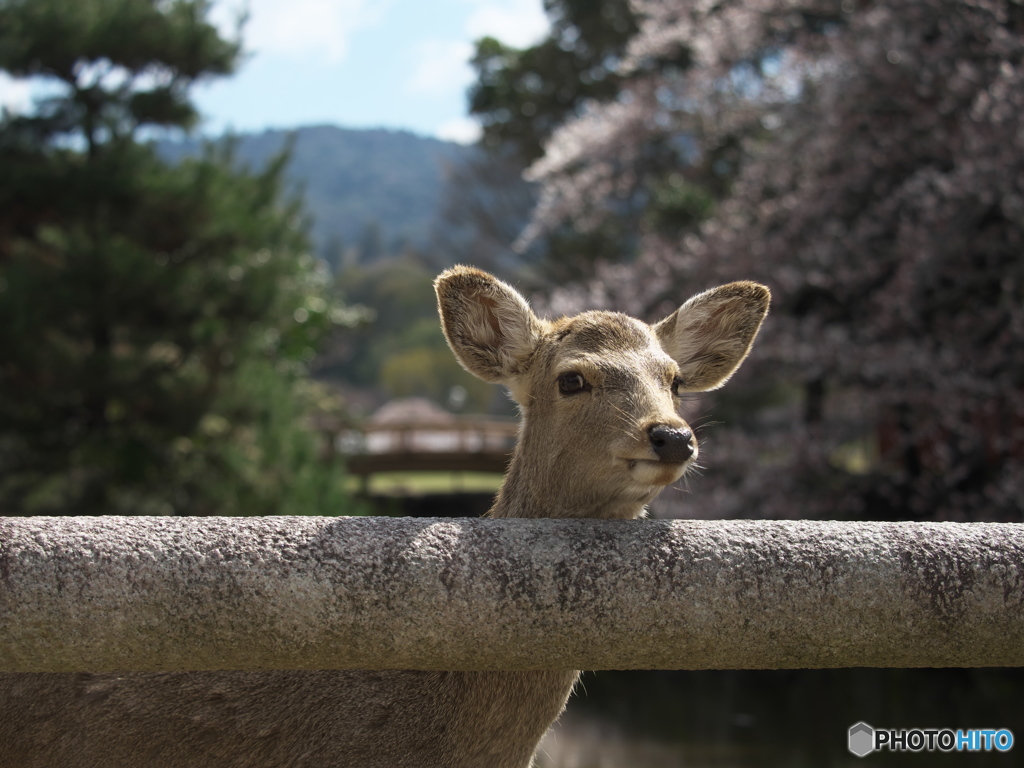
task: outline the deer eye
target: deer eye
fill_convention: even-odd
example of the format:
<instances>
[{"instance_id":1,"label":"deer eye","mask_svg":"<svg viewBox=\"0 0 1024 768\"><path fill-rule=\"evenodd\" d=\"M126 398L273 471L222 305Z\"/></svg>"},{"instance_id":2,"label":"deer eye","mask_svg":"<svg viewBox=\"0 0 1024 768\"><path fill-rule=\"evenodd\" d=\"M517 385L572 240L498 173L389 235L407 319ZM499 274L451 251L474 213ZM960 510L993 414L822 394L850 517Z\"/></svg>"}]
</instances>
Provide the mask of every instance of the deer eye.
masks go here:
<instances>
[{"instance_id":1,"label":"deer eye","mask_svg":"<svg viewBox=\"0 0 1024 768\"><path fill-rule=\"evenodd\" d=\"M671 392L674 397L679 397L681 388L684 386L684 381L680 377L676 377L673 381L671 385Z\"/></svg>"},{"instance_id":2,"label":"deer eye","mask_svg":"<svg viewBox=\"0 0 1024 768\"><path fill-rule=\"evenodd\" d=\"M572 395L591 390L591 386L581 374L577 372L570 372L560 376L558 379L559 392L564 395Z\"/></svg>"}]
</instances>

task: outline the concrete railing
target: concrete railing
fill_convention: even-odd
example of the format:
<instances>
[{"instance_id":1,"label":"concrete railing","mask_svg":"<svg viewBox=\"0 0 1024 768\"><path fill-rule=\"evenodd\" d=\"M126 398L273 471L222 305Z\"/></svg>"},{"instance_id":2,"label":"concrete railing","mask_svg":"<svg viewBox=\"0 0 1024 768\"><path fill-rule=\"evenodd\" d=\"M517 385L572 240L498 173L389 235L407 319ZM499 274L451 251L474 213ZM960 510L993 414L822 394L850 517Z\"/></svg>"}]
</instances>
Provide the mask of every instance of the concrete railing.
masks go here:
<instances>
[{"instance_id":1,"label":"concrete railing","mask_svg":"<svg viewBox=\"0 0 1024 768\"><path fill-rule=\"evenodd\" d=\"M1024 525L726 521L722 522L337 518L0 518L0 671L65 671L356 668L487 669L578 668L804 668L859 666L1024 666Z\"/></svg>"}]
</instances>

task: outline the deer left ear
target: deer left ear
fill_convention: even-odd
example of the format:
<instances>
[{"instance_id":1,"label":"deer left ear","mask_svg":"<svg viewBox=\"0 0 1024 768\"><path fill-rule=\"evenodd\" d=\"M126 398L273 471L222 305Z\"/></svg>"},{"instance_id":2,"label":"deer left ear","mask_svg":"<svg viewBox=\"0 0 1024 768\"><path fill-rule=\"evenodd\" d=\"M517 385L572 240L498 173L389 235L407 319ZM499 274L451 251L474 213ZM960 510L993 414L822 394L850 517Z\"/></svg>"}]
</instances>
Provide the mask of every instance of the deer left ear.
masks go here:
<instances>
[{"instance_id":1,"label":"deer left ear","mask_svg":"<svg viewBox=\"0 0 1024 768\"><path fill-rule=\"evenodd\" d=\"M472 374L486 381L508 383L524 370L542 335L542 325L525 300L515 289L487 273L470 267L457 266L440 274L435 283L442 328L451 349L464 368Z\"/></svg>"},{"instance_id":2,"label":"deer left ear","mask_svg":"<svg viewBox=\"0 0 1024 768\"><path fill-rule=\"evenodd\" d=\"M770 290L759 283L742 281L727 284L694 296L676 311L655 325L654 330L663 348L679 365L684 390L694 392L714 390L725 384L747 356L770 305Z\"/></svg>"}]
</instances>

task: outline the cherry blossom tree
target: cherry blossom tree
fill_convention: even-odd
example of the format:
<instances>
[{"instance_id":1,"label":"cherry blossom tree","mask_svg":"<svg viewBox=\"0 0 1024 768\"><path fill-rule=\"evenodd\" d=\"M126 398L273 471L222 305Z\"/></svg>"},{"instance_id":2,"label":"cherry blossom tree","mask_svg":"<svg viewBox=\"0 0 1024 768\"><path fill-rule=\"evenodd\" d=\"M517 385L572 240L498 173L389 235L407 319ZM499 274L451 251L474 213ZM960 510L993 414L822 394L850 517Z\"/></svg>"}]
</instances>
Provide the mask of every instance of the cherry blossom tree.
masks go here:
<instances>
[{"instance_id":1,"label":"cherry blossom tree","mask_svg":"<svg viewBox=\"0 0 1024 768\"><path fill-rule=\"evenodd\" d=\"M629 44L619 94L558 129L528 174L543 190L525 241L570 222L584 231L615 215L616 200L647 183L640 169L651 145L679 147L675 180L684 189L697 169L721 182L713 212L699 226L673 230L647 225L640 256L629 265L605 263L575 295L653 317L690 292L728 279L760 279L774 289L773 313L745 369L720 397L716 417L742 429L714 428L706 450L707 473L687 502L691 515L1024 520L1024 220L1024 5L1007 0L634 0L641 27ZM686 66L664 67L665 60L686 61ZM554 306L573 298L556 294Z\"/></svg>"}]
</instances>

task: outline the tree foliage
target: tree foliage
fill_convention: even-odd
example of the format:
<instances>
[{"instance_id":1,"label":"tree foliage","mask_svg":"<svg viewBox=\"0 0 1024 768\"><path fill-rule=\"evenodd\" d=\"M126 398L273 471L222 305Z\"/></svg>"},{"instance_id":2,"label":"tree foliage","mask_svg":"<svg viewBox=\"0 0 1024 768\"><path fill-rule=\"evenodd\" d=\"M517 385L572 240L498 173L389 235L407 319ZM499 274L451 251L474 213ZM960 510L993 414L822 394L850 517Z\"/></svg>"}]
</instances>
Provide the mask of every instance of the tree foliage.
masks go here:
<instances>
[{"instance_id":1,"label":"tree foliage","mask_svg":"<svg viewBox=\"0 0 1024 768\"><path fill-rule=\"evenodd\" d=\"M495 387L471 376L460 367L450 352L438 322L436 302L432 285L437 269L428 269L412 253L399 257L390 257L371 264L348 267L337 275L337 283L346 301L369 310L374 322L348 336L344 347L336 352L323 370L324 375L343 380L348 384L385 392L392 397L426 396L442 406L487 412L494 399ZM452 398L453 388L462 394Z\"/></svg>"},{"instance_id":2,"label":"tree foliage","mask_svg":"<svg viewBox=\"0 0 1024 768\"><path fill-rule=\"evenodd\" d=\"M294 386L318 339L340 317L327 292L328 278L308 254L299 204L281 199L283 156L259 173L235 170L230 145L176 165L165 164L137 137L140 127L185 128L195 119L187 88L199 78L231 72L239 44L222 39L206 20L207 4L201 0L3 0L0 4L0 67L15 76L40 78L48 94L29 115L4 113L0 128L0 360L0 503L7 514L228 514L336 512L341 492L333 472L316 464L316 442L304 428Z\"/></svg>"},{"instance_id":3,"label":"tree foliage","mask_svg":"<svg viewBox=\"0 0 1024 768\"><path fill-rule=\"evenodd\" d=\"M748 397L759 382L776 381L774 406L745 417L748 434L713 432L709 452L716 466L732 465L707 496L708 514L1020 520L1024 481L1024 260L1024 10L1011 1L824 0L693 3L676 0L642 0L640 30L630 43L617 96L560 128L530 172L545 188L533 225L538 233L571 223L587 229L614 215L616 188L650 149L667 141L686 148L677 171L684 180L693 165L719 164L726 174L720 201L699 230L680 238L645 224L641 259L629 267L606 265L590 293L610 304L653 313L693 290L727 279L761 278L775 290L774 313L732 398ZM692 66L670 73L656 63L668 56L688 58Z\"/></svg>"},{"instance_id":4,"label":"tree foliage","mask_svg":"<svg viewBox=\"0 0 1024 768\"><path fill-rule=\"evenodd\" d=\"M481 119L484 131L483 143L486 147L508 151L510 145L522 161L529 162L543 154L543 144L558 125L581 110L588 100L613 97L618 85L617 65L626 43L636 31L636 22L628 0L545 0L544 6L551 22L550 34L537 45L524 49L512 48L491 37L479 40L473 63L478 78L470 91L470 112Z\"/></svg>"},{"instance_id":5,"label":"tree foliage","mask_svg":"<svg viewBox=\"0 0 1024 768\"><path fill-rule=\"evenodd\" d=\"M597 262L630 258L640 247L636 232L644 224L675 233L692 227L707 216L727 174L714 157L701 166L692 162L689 142L680 143L663 134L660 141L649 131L642 151L621 159L608 157L615 166L614 178L599 179L600 193L589 197L586 202L601 200L595 211L577 211L572 223L547 215L544 226L523 226L539 200L542 211L553 205L550 184L541 189L519 178L526 167L544 155L546 146L558 127L586 115L591 105L628 93L632 74L622 66L629 42L637 33L638 18L629 0L549 0L544 4L551 22L550 34L533 48L513 49L489 37L478 42L474 64L478 79L470 91L470 111L483 122L482 146L490 153L479 161L465 165L449 189L448 208L469 219L475 229L485 234L483 248L497 262L514 253L548 281L561 282L588 274ZM647 64L671 79L688 66L691 57L685 51L665 50ZM512 203L527 199L512 211L496 210L493 201L507 201L512 190ZM517 230L510 239L503 232L512 226Z\"/></svg>"}]
</instances>

